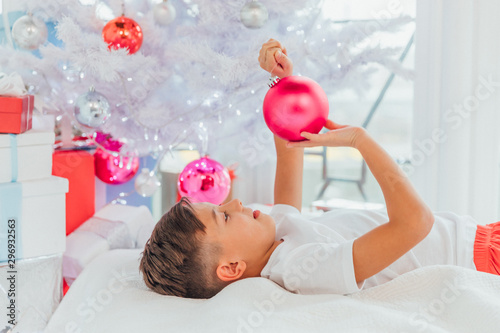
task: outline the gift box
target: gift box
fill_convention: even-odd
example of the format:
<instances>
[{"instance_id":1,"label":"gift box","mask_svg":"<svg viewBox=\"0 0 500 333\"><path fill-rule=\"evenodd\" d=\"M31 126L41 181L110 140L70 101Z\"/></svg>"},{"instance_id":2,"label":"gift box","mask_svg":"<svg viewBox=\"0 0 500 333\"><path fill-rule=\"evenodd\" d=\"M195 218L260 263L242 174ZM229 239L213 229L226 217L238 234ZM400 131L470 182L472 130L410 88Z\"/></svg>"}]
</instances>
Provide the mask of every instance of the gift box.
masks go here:
<instances>
[{"instance_id":1,"label":"gift box","mask_svg":"<svg viewBox=\"0 0 500 333\"><path fill-rule=\"evenodd\" d=\"M113 249L124 248L143 248L146 242L149 238L155 225L155 222L148 208L145 206L136 207L116 204L117 205L110 205L104 207L79 227L66 238L66 250L63 257L63 273L64 279L68 285L71 285L76 278L87 265L95 258L101 254Z\"/></svg>"},{"instance_id":2,"label":"gift box","mask_svg":"<svg viewBox=\"0 0 500 333\"><path fill-rule=\"evenodd\" d=\"M65 249L65 194L68 190L68 181L63 178L51 176L46 179L0 184L0 264L10 259L22 259L62 253Z\"/></svg>"},{"instance_id":3,"label":"gift box","mask_svg":"<svg viewBox=\"0 0 500 333\"><path fill-rule=\"evenodd\" d=\"M62 296L62 254L47 256L17 260L13 270L9 263L0 263L0 306L3 311L0 321L0 332L43 332L48 322L61 300Z\"/></svg>"},{"instance_id":4,"label":"gift box","mask_svg":"<svg viewBox=\"0 0 500 333\"><path fill-rule=\"evenodd\" d=\"M52 160L53 144L55 140L55 136L53 131L30 130L22 134L17 135L9 134L0 134L0 159L1 163L0 174L0 183L15 181L24 181L47 178L52 175Z\"/></svg>"},{"instance_id":5,"label":"gift box","mask_svg":"<svg viewBox=\"0 0 500 333\"><path fill-rule=\"evenodd\" d=\"M95 210L95 185L94 158L92 154L84 151L56 151L53 155L53 162L52 173L53 175L66 178L69 182L69 190L66 196L66 235L71 233L94 214Z\"/></svg>"},{"instance_id":6,"label":"gift box","mask_svg":"<svg viewBox=\"0 0 500 333\"><path fill-rule=\"evenodd\" d=\"M32 120L34 105L34 95L24 95L15 97L11 96L0 96L0 133L7 133L18 134L23 133L32 128Z\"/></svg>"}]
</instances>

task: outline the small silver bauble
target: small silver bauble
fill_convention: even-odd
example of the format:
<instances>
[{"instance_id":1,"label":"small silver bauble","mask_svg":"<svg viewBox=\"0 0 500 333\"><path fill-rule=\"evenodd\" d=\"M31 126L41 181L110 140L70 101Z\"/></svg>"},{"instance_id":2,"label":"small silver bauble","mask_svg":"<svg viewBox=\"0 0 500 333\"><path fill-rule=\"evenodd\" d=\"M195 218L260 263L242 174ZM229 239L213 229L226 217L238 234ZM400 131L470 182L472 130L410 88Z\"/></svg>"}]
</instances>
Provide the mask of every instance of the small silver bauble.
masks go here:
<instances>
[{"instance_id":1,"label":"small silver bauble","mask_svg":"<svg viewBox=\"0 0 500 333\"><path fill-rule=\"evenodd\" d=\"M12 31L12 36L15 42L20 48L28 50L34 50L40 47L47 40L48 34L48 30L46 24L41 20L29 14L21 17L13 24Z\"/></svg>"},{"instance_id":2,"label":"small silver bauble","mask_svg":"<svg viewBox=\"0 0 500 333\"><path fill-rule=\"evenodd\" d=\"M110 115L110 107L109 103L105 97L101 94L95 91L93 86L89 91L83 94L78 97L75 103L74 113L77 120L80 124L93 128L97 128L104 124Z\"/></svg>"},{"instance_id":3,"label":"small silver bauble","mask_svg":"<svg viewBox=\"0 0 500 333\"><path fill-rule=\"evenodd\" d=\"M137 193L144 197L150 197L157 191L161 184L157 177L155 173L151 172L148 168L143 168L140 174L136 177L134 185L135 189Z\"/></svg>"},{"instance_id":4,"label":"small silver bauble","mask_svg":"<svg viewBox=\"0 0 500 333\"><path fill-rule=\"evenodd\" d=\"M170 24L175 19L176 15L176 11L174 6L168 1L164 1L154 6L153 11L154 19L157 24L165 26Z\"/></svg>"},{"instance_id":5,"label":"small silver bauble","mask_svg":"<svg viewBox=\"0 0 500 333\"><path fill-rule=\"evenodd\" d=\"M267 22L268 18L268 13L267 9L263 4L255 0L250 2L246 3L240 12L240 17L243 24L248 28L253 29L257 29L262 27Z\"/></svg>"}]
</instances>

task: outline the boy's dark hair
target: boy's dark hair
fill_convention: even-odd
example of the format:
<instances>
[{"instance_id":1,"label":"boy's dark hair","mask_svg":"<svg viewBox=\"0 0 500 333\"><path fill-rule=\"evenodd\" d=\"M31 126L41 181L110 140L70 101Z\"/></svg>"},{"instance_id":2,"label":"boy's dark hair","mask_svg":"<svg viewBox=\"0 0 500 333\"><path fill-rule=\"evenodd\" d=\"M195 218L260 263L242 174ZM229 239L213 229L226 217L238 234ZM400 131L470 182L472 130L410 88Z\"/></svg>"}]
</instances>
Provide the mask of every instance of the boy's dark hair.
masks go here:
<instances>
[{"instance_id":1,"label":"boy's dark hair","mask_svg":"<svg viewBox=\"0 0 500 333\"><path fill-rule=\"evenodd\" d=\"M146 285L154 291L161 294L192 298L211 298L228 284L219 279L216 274L217 261L220 250L218 246L204 241L205 225L196 217L190 200L184 197L171 208L158 222L145 246L139 267Z\"/></svg>"}]
</instances>

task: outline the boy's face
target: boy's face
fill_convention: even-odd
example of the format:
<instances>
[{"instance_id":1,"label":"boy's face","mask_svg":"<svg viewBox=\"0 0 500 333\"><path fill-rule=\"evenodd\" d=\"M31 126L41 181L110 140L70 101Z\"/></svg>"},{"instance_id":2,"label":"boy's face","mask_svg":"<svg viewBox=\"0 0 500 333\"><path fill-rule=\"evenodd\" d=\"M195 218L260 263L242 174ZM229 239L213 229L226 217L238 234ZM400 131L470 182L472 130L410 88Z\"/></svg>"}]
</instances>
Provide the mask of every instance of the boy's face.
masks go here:
<instances>
[{"instance_id":1,"label":"boy's face","mask_svg":"<svg viewBox=\"0 0 500 333\"><path fill-rule=\"evenodd\" d=\"M248 264L252 264L259 263L273 245L275 240L275 224L274 220L271 216L258 211L254 211L250 208L243 206L239 200L235 199L220 206L208 203L194 203L193 206L197 216L203 223L206 227L206 234L209 241L220 244L222 250L221 257L230 260L239 261L243 260Z\"/></svg>"}]
</instances>

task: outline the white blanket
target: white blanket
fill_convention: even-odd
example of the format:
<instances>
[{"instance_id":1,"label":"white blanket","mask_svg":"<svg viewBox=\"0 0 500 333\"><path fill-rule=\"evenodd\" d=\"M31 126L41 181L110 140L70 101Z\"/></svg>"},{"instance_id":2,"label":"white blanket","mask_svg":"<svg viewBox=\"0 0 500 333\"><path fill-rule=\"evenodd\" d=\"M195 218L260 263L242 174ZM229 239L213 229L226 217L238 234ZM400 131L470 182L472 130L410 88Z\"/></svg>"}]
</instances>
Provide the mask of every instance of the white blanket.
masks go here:
<instances>
[{"instance_id":1,"label":"white blanket","mask_svg":"<svg viewBox=\"0 0 500 333\"><path fill-rule=\"evenodd\" d=\"M423 268L403 275L388 283L351 296L329 295L297 295L288 292L269 280L262 278L246 279L232 284L210 300L193 300L155 294L146 288L138 272L138 259L140 250L113 250L97 258L86 268L71 287L49 323L46 333L78 332L106 333L117 332L274 332L483 332L500 332L500 277L467 269L450 266L438 266Z\"/></svg>"}]
</instances>

